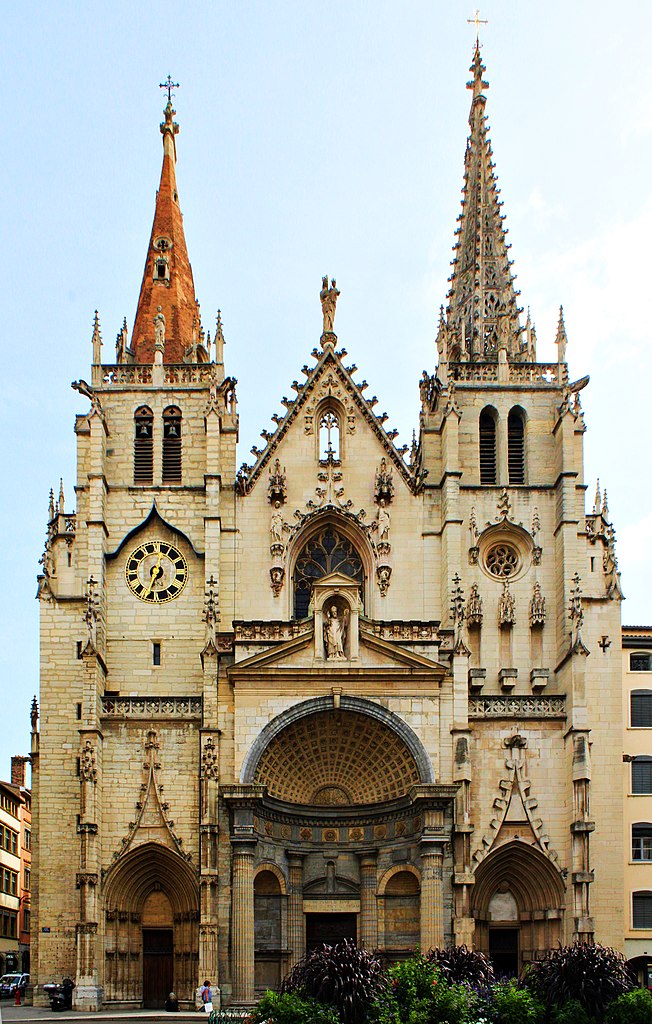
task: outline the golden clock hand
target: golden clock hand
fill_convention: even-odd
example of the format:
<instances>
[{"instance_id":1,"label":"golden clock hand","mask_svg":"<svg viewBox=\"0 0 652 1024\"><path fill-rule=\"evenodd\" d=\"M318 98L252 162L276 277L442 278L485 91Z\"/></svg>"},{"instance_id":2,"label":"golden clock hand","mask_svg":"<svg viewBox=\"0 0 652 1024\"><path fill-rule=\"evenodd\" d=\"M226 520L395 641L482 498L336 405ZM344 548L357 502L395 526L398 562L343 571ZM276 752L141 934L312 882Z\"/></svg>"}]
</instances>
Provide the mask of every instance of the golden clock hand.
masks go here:
<instances>
[{"instance_id":1,"label":"golden clock hand","mask_svg":"<svg viewBox=\"0 0 652 1024\"><path fill-rule=\"evenodd\" d=\"M157 563L150 569L150 581L149 585L143 594L143 598L147 597L151 592L155 582L162 574L161 563L163 551L159 551Z\"/></svg>"}]
</instances>

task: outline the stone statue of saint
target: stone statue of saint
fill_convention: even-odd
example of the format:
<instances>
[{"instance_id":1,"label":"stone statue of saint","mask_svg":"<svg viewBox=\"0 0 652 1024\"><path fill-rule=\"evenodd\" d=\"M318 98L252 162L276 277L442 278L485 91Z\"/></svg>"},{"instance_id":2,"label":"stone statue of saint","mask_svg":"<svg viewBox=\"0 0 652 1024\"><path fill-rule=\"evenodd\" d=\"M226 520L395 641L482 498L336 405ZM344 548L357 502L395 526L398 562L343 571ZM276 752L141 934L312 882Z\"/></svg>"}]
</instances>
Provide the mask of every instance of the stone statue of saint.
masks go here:
<instances>
[{"instance_id":1,"label":"stone statue of saint","mask_svg":"<svg viewBox=\"0 0 652 1024\"><path fill-rule=\"evenodd\" d=\"M155 347L163 352L165 343L165 334L166 320L161 308L160 304L157 308L157 312L153 319L155 334Z\"/></svg>"},{"instance_id":2,"label":"stone statue of saint","mask_svg":"<svg viewBox=\"0 0 652 1024\"><path fill-rule=\"evenodd\" d=\"M320 293L320 297L323 314L323 334L333 333L334 327L334 320L337 302L340 292L337 288L335 279L332 279L330 289L328 286L328 277L324 276L322 280L322 288Z\"/></svg>"},{"instance_id":3,"label":"stone statue of saint","mask_svg":"<svg viewBox=\"0 0 652 1024\"><path fill-rule=\"evenodd\" d=\"M270 527L270 532L272 544L282 544L283 540L283 531L284 525L282 515L280 510L281 506L279 501L276 501L274 507L271 518Z\"/></svg>"},{"instance_id":4,"label":"stone statue of saint","mask_svg":"<svg viewBox=\"0 0 652 1024\"><path fill-rule=\"evenodd\" d=\"M391 517L386 505L384 499L380 499L377 518L377 524L378 538L380 542L389 542L389 532L391 524Z\"/></svg>"},{"instance_id":5,"label":"stone statue of saint","mask_svg":"<svg viewBox=\"0 0 652 1024\"><path fill-rule=\"evenodd\" d=\"M348 616L346 610L341 617L338 613L337 606L332 605L326 613L323 629L324 635L324 640L327 660L341 660L345 658L344 647L348 622Z\"/></svg>"}]
</instances>

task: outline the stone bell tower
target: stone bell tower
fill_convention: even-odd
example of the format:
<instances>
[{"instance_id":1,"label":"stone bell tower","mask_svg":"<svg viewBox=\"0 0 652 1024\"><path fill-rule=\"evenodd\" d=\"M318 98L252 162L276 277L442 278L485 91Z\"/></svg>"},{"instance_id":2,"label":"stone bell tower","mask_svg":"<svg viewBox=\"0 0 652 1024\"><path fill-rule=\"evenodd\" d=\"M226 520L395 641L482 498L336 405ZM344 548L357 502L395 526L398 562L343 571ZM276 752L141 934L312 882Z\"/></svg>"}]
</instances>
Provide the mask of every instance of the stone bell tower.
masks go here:
<instances>
[{"instance_id":1,"label":"stone bell tower","mask_svg":"<svg viewBox=\"0 0 652 1024\"><path fill-rule=\"evenodd\" d=\"M34 967L37 1002L45 1003L41 985L64 971L76 979L76 1007L95 1010L105 1001L127 1006L158 1003L155 964L186 1006L192 1003L200 974L216 978L217 754L219 743L215 688L219 621L233 619L233 488L223 490L223 478L234 479L238 425L234 380L224 375L224 338L220 314L213 342L203 329L184 232L176 178L176 137L179 130L169 94L162 123L163 161L150 240L131 338L125 321L116 338L115 358L103 361L99 316L93 326L91 380L72 383L91 406L75 423L78 457L75 512L61 490L57 504L51 498L39 589L43 662L38 815L39 842Z\"/></svg>"},{"instance_id":2,"label":"stone bell tower","mask_svg":"<svg viewBox=\"0 0 652 1024\"><path fill-rule=\"evenodd\" d=\"M564 916L563 938L593 940L600 911L600 941L618 942L619 921L611 913L611 898L622 882L617 851L603 831L593 835L598 811L619 831L618 810L611 797L611 768L618 761L618 738L611 724L621 718L617 656L621 591L614 550L614 529L598 509L586 515L583 464L584 419L579 395L590 379L569 380L566 327L560 310L554 363L538 362L535 328L529 316L523 328L487 127L484 69L477 44L472 64L470 130L465 156L463 197L446 311L442 307L437 338L439 361L435 375L424 374L421 384L421 424L417 463L426 476L424 490L435 546L439 545L441 602L456 637L453 658L456 700L452 732L456 781L460 782L455 847L455 934L461 942L490 943L493 873L503 873L509 891L517 892L522 848L512 844L525 838L542 859L528 869L541 877L541 893L526 915L528 920L547 919L546 928L521 926L521 945L547 945ZM552 773L563 770L567 781L547 808L543 806ZM528 779L516 824L513 795L518 780ZM609 888L594 886L596 860L609 877ZM492 816L480 810L495 803Z\"/></svg>"}]
</instances>

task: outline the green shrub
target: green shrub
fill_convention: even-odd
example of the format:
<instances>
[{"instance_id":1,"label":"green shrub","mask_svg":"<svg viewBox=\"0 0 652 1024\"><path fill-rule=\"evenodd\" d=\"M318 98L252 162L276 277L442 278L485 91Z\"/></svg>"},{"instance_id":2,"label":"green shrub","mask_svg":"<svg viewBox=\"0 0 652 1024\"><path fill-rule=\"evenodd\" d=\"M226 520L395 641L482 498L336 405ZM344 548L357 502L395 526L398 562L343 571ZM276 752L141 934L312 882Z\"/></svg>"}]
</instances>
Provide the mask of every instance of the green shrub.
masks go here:
<instances>
[{"instance_id":1,"label":"green shrub","mask_svg":"<svg viewBox=\"0 0 652 1024\"><path fill-rule=\"evenodd\" d=\"M410 958L392 965L387 972L387 988L379 996L371 1009L370 1018L375 1024L420 1024L429 1019L429 1012L434 1002L437 979L437 971L424 957L416 954Z\"/></svg>"},{"instance_id":2,"label":"green shrub","mask_svg":"<svg viewBox=\"0 0 652 1024\"><path fill-rule=\"evenodd\" d=\"M283 982L282 991L313 998L336 1009L343 1024L363 1024L376 998L384 990L386 983L385 973L378 957L364 949L360 949L348 939L333 946L323 945L306 954L295 966Z\"/></svg>"},{"instance_id":3,"label":"green shrub","mask_svg":"<svg viewBox=\"0 0 652 1024\"><path fill-rule=\"evenodd\" d=\"M635 986L634 978L622 954L608 947L576 943L550 952L544 959L531 965L524 977L524 984L550 1009L555 1006L563 1007L569 1000L577 1000L591 1018L602 1021L608 1005L624 993L632 990Z\"/></svg>"},{"instance_id":4,"label":"green shrub","mask_svg":"<svg viewBox=\"0 0 652 1024\"><path fill-rule=\"evenodd\" d=\"M482 1003L478 995L467 986L460 984L448 985L445 981L441 980L434 985L434 998L427 1017L416 1018L408 1024L421 1024L421 1020L430 1024L476 1024L482 1011Z\"/></svg>"},{"instance_id":5,"label":"green shrub","mask_svg":"<svg viewBox=\"0 0 652 1024\"><path fill-rule=\"evenodd\" d=\"M552 1024L594 1024L593 1020L588 1014L581 1004L576 1000L570 1000L561 1006L557 1006L552 1010L551 1019Z\"/></svg>"},{"instance_id":6,"label":"green shrub","mask_svg":"<svg viewBox=\"0 0 652 1024\"><path fill-rule=\"evenodd\" d=\"M250 1018L251 1024L262 1024L266 1022L273 1024L339 1024L339 1017L335 1009L325 1005L312 998L303 998L295 993L279 993L268 991L262 998L252 1012Z\"/></svg>"},{"instance_id":7,"label":"green shrub","mask_svg":"<svg viewBox=\"0 0 652 1024\"><path fill-rule=\"evenodd\" d=\"M605 1017L605 1024L652 1024L652 995L645 989L637 989L619 996L610 1006Z\"/></svg>"},{"instance_id":8,"label":"green shrub","mask_svg":"<svg viewBox=\"0 0 652 1024\"><path fill-rule=\"evenodd\" d=\"M496 984L493 990L493 1005L496 1024L537 1024L544 1019L544 1007L532 993L519 985L515 980Z\"/></svg>"}]
</instances>

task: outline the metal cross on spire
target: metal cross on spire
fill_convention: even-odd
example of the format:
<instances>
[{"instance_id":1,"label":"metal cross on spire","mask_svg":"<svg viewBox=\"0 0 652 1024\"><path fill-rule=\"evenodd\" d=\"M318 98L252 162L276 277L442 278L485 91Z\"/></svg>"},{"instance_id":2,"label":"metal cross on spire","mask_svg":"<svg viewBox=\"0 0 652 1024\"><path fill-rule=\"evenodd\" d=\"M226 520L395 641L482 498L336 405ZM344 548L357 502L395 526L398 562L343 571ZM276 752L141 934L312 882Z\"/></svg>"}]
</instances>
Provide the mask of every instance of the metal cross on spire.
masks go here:
<instances>
[{"instance_id":1,"label":"metal cross on spire","mask_svg":"<svg viewBox=\"0 0 652 1024\"><path fill-rule=\"evenodd\" d=\"M168 103L171 103L171 98L173 94L173 89L179 88L179 83L174 83L169 74L165 83L160 83L159 87L162 89L167 90L168 96Z\"/></svg>"},{"instance_id":2,"label":"metal cross on spire","mask_svg":"<svg viewBox=\"0 0 652 1024\"><path fill-rule=\"evenodd\" d=\"M488 24L488 20L480 18L480 13L479 9L476 9L473 18L467 19L467 23L475 25L476 35L476 42L479 43L479 29L480 23L484 25Z\"/></svg>"}]
</instances>

